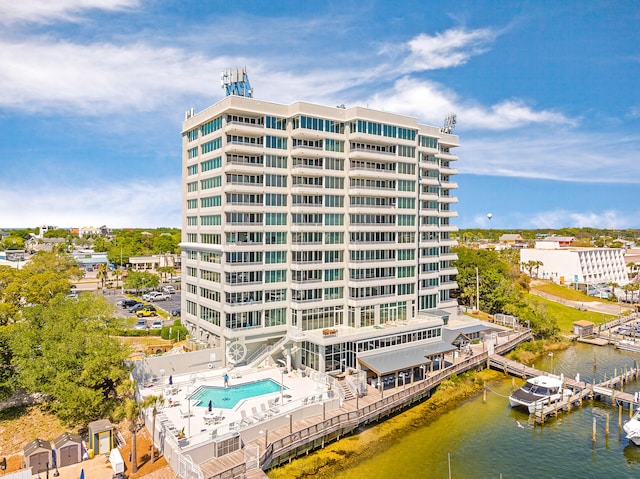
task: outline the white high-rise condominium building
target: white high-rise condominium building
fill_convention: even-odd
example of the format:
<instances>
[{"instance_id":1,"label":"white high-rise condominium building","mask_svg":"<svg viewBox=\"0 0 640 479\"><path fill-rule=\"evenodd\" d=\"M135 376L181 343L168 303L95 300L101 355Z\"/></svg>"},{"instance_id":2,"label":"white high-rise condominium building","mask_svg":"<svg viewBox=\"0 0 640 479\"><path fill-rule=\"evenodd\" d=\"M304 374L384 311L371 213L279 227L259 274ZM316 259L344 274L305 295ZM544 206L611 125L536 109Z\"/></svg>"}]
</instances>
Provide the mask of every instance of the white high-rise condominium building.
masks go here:
<instances>
[{"instance_id":1,"label":"white high-rise condominium building","mask_svg":"<svg viewBox=\"0 0 640 479\"><path fill-rule=\"evenodd\" d=\"M183 200L183 295L182 318L193 338L224 348L226 358L235 363L251 362L267 352L293 366L307 366L325 372L359 368L359 357L416 345L427 345L441 341L442 327L458 306L450 294L456 287L452 233L458 229L449 221L458 215L452 207L457 203L453 148L459 145L458 137L437 127L421 125L415 118L364 108L329 107L306 103L284 105L238 96L229 96L198 114L189 111L182 130Z\"/></svg>"}]
</instances>

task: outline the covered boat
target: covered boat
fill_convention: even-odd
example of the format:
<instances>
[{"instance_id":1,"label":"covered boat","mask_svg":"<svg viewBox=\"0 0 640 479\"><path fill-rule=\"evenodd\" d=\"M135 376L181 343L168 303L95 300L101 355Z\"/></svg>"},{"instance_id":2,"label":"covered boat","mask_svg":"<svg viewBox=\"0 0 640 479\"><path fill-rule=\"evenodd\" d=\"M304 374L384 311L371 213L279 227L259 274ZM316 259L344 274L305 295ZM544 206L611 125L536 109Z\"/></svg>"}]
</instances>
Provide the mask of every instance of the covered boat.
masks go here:
<instances>
[{"instance_id":1,"label":"covered boat","mask_svg":"<svg viewBox=\"0 0 640 479\"><path fill-rule=\"evenodd\" d=\"M638 409L631 419L623 425L623 429L626 433L627 439L634 444L640 446L640 409Z\"/></svg>"},{"instance_id":2,"label":"covered boat","mask_svg":"<svg viewBox=\"0 0 640 479\"><path fill-rule=\"evenodd\" d=\"M526 407L530 413L534 413L536 408L539 409L545 405L566 399L572 395L572 391L563 387L563 380L557 377L541 375L527 380L525 384L519 389L515 391L510 395L509 399L511 407Z\"/></svg>"}]
</instances>

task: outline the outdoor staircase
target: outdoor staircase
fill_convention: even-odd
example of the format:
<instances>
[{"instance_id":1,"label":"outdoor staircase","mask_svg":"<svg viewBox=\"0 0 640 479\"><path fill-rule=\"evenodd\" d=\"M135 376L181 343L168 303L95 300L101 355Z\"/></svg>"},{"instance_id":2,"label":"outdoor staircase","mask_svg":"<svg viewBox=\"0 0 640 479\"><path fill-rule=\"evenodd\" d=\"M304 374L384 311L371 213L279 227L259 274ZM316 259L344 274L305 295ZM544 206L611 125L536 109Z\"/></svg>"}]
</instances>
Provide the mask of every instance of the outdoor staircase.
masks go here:
<instances>
[{"instance_id":1,"label":"outdoor staircase","mask_svg":"<svg viewBox=\"0 0 640 479\"><path fill-rule=\"evenodd\" d=\"M344 399L345 401L355 399L355 395L354 394L346 382L344 378L340 378L338 381L340 385L341 385L343 389L345 394Z\"/></svg>"},{"instance_id":2,"label":"outdoor staircase","mask_svg":"<svg viewBox=\"0 0 640 479\"><path fill-rule=\"evenodd\" d=\"M126 445L126 441L120 431L116 430L115 432L115 436L118 448Z\"/></svg>"},{"instance_id":3,"label":"outdoor staircase","mask_svg":"<svg viewBox=\"0 0 640 479\"><path fill-rule=\"evenodd\" d=\"M273 345L264 345L249 358L248 358L246 362L249 367L255 367L257 366L270 355L277 351L288 339L287 335L285 335Z\"/></svg>"}]
</instances>

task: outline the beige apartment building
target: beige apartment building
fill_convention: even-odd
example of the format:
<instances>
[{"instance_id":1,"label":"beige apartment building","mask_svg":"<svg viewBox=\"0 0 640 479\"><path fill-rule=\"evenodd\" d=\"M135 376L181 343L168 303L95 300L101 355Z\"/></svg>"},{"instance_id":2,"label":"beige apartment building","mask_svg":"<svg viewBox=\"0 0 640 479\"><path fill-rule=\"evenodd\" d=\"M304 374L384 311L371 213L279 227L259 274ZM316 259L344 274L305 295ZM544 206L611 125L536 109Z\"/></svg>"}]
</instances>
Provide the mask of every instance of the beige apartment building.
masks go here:
<instances>
[{"instance_id":1,"label":"beige apartment building","mask_svg":"<svg viewBox=\"0 0 640 479\"><path fill-rule=\"evenodd\" d=\"M300 102L288 106L240 96L228 96L200 113L187 112L182 131L183 201L182 230L182 318L193 339L224 349L223 363L256 364L270 355L290 367L304 366L331 373L357 368L392 350L417 348L437 360L443 352L442 328L458 308L450 292L456 288L452 232L457 200L453 149L459 145L458 137L436 127L419 124L416 118L363 108L330 107Z\"/></svg>"}]
</instances>

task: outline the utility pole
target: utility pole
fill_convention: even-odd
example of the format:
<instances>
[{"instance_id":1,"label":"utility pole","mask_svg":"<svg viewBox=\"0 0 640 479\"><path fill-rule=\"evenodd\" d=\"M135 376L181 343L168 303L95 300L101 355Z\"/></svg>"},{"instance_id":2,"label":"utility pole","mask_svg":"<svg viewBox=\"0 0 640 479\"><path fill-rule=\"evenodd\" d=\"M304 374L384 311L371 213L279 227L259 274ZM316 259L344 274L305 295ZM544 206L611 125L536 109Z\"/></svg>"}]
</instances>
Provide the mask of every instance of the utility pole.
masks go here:
<instances>
[{"instance_id":1,"label":"utility pole","mask_svg":"<svg viewBox=\"0 0 640 479\"><path fill-rule=\"evenodd\" d=\"M476 308L478 312L480 311L479 298L479 271L478 267L475 268L476 274Z\"/></svg>"}]
</instances>

